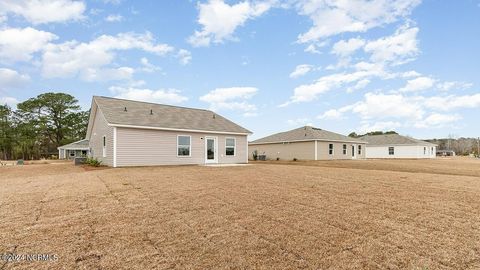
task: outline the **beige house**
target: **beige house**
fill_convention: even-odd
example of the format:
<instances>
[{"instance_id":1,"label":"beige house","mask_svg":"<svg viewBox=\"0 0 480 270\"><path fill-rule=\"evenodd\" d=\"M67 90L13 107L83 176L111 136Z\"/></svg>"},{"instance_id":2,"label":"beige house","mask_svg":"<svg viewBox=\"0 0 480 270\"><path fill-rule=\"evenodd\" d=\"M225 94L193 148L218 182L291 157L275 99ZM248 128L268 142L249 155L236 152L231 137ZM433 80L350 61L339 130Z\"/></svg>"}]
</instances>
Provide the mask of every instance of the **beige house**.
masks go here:
<instances>
[{"instance_id":1,"label":"beige house","mask_svg":"<svg viewBox=\"0 0 480 270\"><path fill-rule=\"evenodd\" d=\"M248 163L248 143L247 136L252 132L209 110L197 109L96 96L93 97L89 123L87 131L87 139L89 140L90 156L102 161L102 164L114 167L167 165L231 163Z\"/></svg>"},{"instance_id":2,"label":"beige house","mask_svg":"<svg viewBox=\"0 0 480 270\"><path fill-rule=\"evenodd\" d=\"M252 158L255 150L258 155L266 155L267 159L273 160L277 159L282 160L291 160L295 159L302 160L317 160L350 159L365 159L365 148L366 142L358 139L352 138L339 134L313 127L306 126L303 127L275 134L253 141L249 143L249 158Z\"/></svg>"}]
</instances>

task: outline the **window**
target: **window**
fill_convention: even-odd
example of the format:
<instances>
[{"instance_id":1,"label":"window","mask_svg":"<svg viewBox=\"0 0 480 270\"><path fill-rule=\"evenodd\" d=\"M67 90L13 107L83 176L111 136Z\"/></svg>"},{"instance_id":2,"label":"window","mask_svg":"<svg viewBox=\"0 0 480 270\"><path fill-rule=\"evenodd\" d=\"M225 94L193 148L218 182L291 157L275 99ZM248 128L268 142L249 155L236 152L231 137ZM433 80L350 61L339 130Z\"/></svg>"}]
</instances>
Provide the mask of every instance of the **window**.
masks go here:
<instances>
[{"instance_id":1,"label":"window","mask_svg":"<svg viewBox=\"0 0 480 270\"><path fill-rule=\"evenodd\" d=\"M360 145L358 145L358 155L361 155L362 153L362 146Z\"/></svg>"},{"instance_id":2,"label":"window","mask_svg":"<svg viewBox=\"0 0 480 270\"><path fill-rule=\"evenodd\" d=\"M334 151L334 148L333 144L329 144L329 155L333 155Z\"/></svg>"},{"instance_id":3,"label":"window","mask_svg":"<svg viewBox=\"0 0 480 270\"><path fill-rule=\"evenodd\" d=\"M343 144L343 154L346 155L347 153L347 145L345 144Z\"/></svg>"},{"instance_id":4,"label":"window","mask_svg":"<svg viewBox=\"0 0 480 270\"><path fill-rule=\"evenodd\" d=\"M426 147L424 147L424 155L426 155Z\"/></svg>"},{"instance_id":5,"label":"window","mask_svg":"<svg viewBox=\"0 0 480 270\"><path fill-rule=\"evenodd\" d=\"M225 145L225 151L226 156L235 156L236 140L235 138L226 138Z\"/></svg>"},{"instance_id":6,"label":"window","mask_svg":"<svg viewBox=\"0 0 480 270\"><path fill-rule=\"evenodd\" d=\"M87 155L87 151L86 150L82 150L82 156L86 156Z\"/></svg>"},{"instance_id":7,"label":"window","mask_svg":"<svg viewBox=\"0 0 480 270\"><path fill-rule=\"evenodd\" d=\"M389 154L390 155L394 155L394 147L390 147L388 148Z\"/></svg>"},{"instance_id":8,"label":"window","mask_svg":"<svg viewBox=\"0 0 480 270\"><path fill-rule=\"evenodd\" d=\"M69 156L71 157L75 157L75 151L71 152L73 151L70 151Z\"/></svg>"},{"instance_id":9,"label":"window","mask_svg":"<svg viewBox=\"0 0 480 270\"><path fill-rule=\"evenodd\" d=\"M434 149L435 148L431 147L431 155L434 155Z\"/></svg>"},{"instance_id":10,"label":"window","mask_svg":"<svg viewBox=\"0 0 480 270\"><path fill-rule=\"evenodd\" d=\"M177 155L180 156L191 156L191 136L178 136L177 139Z\"/></svg>"},{"instance_id":11,"label":"window","mask_svg":"<svg viewBox=\"0 0 480 270\"><path fill-rule=\"evenodd\" d=\"M106 149L106 136L103 136L103 142L102 146L103 145L102 149L102 153L103 155L101 156L105 157L107 156Z\"/></svg>"}]
</instances>

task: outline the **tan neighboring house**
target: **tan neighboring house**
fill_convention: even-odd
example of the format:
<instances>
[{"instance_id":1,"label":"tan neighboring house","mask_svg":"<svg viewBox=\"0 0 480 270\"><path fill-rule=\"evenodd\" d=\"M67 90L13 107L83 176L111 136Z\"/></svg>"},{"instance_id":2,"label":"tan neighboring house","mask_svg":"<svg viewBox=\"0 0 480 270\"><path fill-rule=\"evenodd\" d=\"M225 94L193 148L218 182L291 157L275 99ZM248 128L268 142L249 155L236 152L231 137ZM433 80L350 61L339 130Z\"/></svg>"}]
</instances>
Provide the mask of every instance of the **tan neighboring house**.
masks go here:
<instances>
[{"instance_id":1,"label":"tan neighboring house","mask_svg":"<svg viewBox=\"0 0 480 270\"><path fill-rule=\"evenodd\" d=\"M252 132L209 110L189 108L119 99L105 97L93 96L87 135L89 142L91 156L100 160L102 164L114 167L167 165L231 163L248 163L248 143L247 136Z\"/></svg>"},{"instance_id":2,"label":"tan neighboring house","mask_svg":"<svg viewBox=\"0 0 480 270\"><path fill-rule=\"evenodd\" d=\"M408 159L429 159L436 158L436 152L437 145L435 144L409 137L396 134L385 134L381 135L367 135L359 138L362 140L368 142L366 150L366 158L385 159L399 159L403 158Z\"/></svg>"},{"instance_id":3,"label":"tan neighboring house","mask_svg":"<svg viewBox=\"0 0 480 270\"><path fill-rule=\"evenodd\" d=\"M249 143L249 157L253 158L253 152L256 151L258 155L266 155L266 159L273 160L277 159L282 160L292 160L295 158L299 160L320 160L361 159L365 159L365 148L366 142L358 139L352 138L340 134L309 126L303 127L275 134L253 141Z\"/></svg>"}]
</instances>

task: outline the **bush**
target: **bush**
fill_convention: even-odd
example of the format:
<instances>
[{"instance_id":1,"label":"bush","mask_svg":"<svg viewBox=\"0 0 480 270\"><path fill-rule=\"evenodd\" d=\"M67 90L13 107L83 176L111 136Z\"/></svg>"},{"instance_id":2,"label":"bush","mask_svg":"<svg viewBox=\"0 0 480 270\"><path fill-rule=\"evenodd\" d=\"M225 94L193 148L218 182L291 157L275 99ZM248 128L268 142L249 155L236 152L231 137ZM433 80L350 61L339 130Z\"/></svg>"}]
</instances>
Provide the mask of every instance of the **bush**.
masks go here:
<instances>
[{"instance_id":1,"label":"bush","mask_svg":"<svg viewBox=\"0 0 480 270\"><path fill-rule=\"evenodd\" d=\"M101 164L102 162L95 158L88 157L85 161L85 164L90 166L97 167L101 166Z\"/></svg>"},{"instance_id":2,"label":"bush","mask_svg":"<svg viewBox=\"0 0 480 270\"><path fill-rule=\"evenodd\" d=\"M293 158L293 161L297 161L297 158Z\"/></svg>"},{"instance_id":3,"label":"bush","mask_svg":"<svg viewBox=\"0 0 480 270\"><path fill-rule=\"evenodd\" d=\"M281 159L278 157L275 159L278 161Z\"/></svg>"}]
</instances>

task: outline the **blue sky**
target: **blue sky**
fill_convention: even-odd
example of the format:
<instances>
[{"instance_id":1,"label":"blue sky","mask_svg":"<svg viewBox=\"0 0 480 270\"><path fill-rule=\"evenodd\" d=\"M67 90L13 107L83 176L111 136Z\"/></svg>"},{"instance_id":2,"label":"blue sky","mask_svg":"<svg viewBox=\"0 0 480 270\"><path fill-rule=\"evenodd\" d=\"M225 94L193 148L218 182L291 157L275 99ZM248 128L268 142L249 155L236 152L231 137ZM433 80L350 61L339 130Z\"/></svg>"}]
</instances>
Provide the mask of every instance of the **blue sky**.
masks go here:
<instances>
[{"instance_id":1,"label":"blue sky","mask_svg":"<svg viewBox=\"0 0 480 270\"><path fill-rule=\"evenodd\" d=\"M193 107L212 109L253 131L252 139L308 124L341 133L393 130L419 138L436 138L449 136L480 136L480 94L480 52L480 1L361 0L351 1L336 0L158 1L97 0L92 1L52 0L0 0L0 102L12 105L46 91L61 91L75 95L86 110L93 94Z\"/></svg>"}]
</instances>

